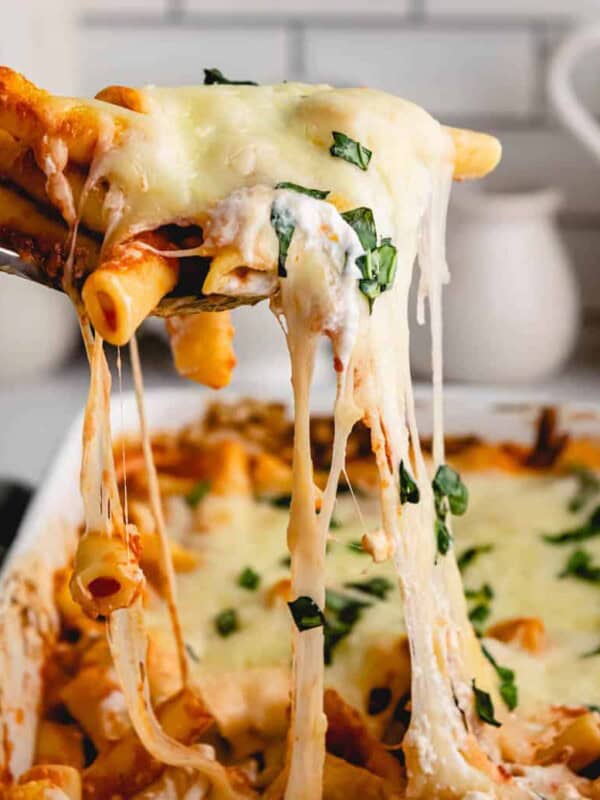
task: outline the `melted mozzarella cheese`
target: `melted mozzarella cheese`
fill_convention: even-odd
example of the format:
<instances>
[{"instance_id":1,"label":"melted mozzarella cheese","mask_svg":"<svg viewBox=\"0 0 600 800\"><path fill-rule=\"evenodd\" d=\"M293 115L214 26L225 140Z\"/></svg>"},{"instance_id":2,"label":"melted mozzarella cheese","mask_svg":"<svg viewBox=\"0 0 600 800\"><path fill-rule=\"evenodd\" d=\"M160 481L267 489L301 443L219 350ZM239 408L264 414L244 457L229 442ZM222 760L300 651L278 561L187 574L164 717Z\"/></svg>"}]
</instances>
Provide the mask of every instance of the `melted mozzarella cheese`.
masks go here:
<instances>
[{"instance_id":1,"label":"melted mozzarella cheese","mask_svg":"<svg viewBox=\"0 0 600 800\"><path fill-rule=\"evenodd\" d=\"M271 86L215 86L168 89L150 87L140 90L147 113L143 115L122 111L131 126L119 145L108 150L95 165L96 175L108 178L114 188L122 189L126 201L110 234L111 241L122 240L135 232L175 221L200 222L209 207L241 188L289 181L309 187L333 191L347 208L366 206L377 210L378 229L382 236L406 233L410 244L428 198L422 184L426 165L438 158L441 149L451 150L448 137L434 120L415 104L372 89L343 89L294 83ZM341 131L374 152L367 172L331 155L332 131ZM421 202L411 202L416 192ZM400 246L405 237L398 235Z\"/></svg>"},{"instance_id":2,"label":"melted mozzarella cheese","mask_svg":"<svg viewBox=\"0 0 600 800\"><path fill-rule=\"evenodd\" d=\"M539 616L546 628L547 646L539 654L487 637L484 643L502 665L515 669L520 711L528 715L550 705L600 704L600 656L581 661L581 655L600 645L600 635L595 586L573 578L557 578L574 546L550 546L540 535L576 527L586 516L586 510L575 516L566 509L575 486L570 478L519 476L491 472L464 474L471 495L468 513L454 522L455 546L459 554L469 547L492 544L493 551L479 555L464 572L465 588L476 589L487 582L494 591L488 625L519 616ZM228 501L229 514L208 532L198 532L193 512L179 498L172 498L169 513L177 529L171 533L201 554L201 566L196 572L178 575L177 582L185 639L196 657L190 667L198 683L234 673L241 675L249 668L281 667L289 672L291 635L286 601L268 602L270 588L290 575L286 543L288 512L268 504L239 498ZM396 641L406 633L401 601L391 561L374 564L368 556L351 547L364 532L349 496L338 497L334 516L341 526L331 531L326 562L326 586L372 603L345 639L335 648L331 666L325 668L325 685L336 689L349 703L366 712L368 660L371 648ZM362 596L344 585L367 580L375 576L387 577L393 585L385 600ZM240 629L229 637L219 636L214 624L216 615L225 608L237 609ZM167 610L157 605L145 612L149 629L169 627ZM241 571L250 566L261 576L257 591L244 590L237 581ZM360 500L367 529L376 528L380 522L375 500ZM592 539L584 545L600 562L600 541Z\"/></svg>"},{"instance_id":3,"label":"melted mozzarella cheese","mask_svg":"<svg viewBox=\"0 0 600 800\"><path fill-rule=\"evenodd\" d=\"M591 553L596 564L600 559L600 542L593 538L578 545L549 545L541 536L571 529L583 523L590 508L577 515L568 512L568 502L575 492L574 480L567 478L495 475L470 475L469 486L471 490L470 510L458 527L458 549L489 542L495 547L491 553L479 556L465 571L464 581L466 588L478 588L487 581L494 592L488 624L521 616L539 617L544 623L547 644L538 656L518 648L489 639L489 648L502 664L514 668L518 679L521 710L532 713L541 705L554 704L580 705L597 704L600 696L600 656L581 659L582 655L600 646L600 620L596 600L597 589L594 584L572 577L559 578L573 549L581 545Z\"/></svg>"}]
</instances>

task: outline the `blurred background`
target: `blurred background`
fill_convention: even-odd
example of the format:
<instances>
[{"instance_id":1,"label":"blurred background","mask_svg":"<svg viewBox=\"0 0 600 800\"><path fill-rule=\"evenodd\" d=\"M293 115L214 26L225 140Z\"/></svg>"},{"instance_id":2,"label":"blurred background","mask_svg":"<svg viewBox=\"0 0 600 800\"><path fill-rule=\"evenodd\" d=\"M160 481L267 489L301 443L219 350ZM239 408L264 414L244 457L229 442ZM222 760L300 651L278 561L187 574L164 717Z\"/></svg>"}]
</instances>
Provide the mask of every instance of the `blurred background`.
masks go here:
<instances>
[{"instance_id":1,"label":"blurred background","mask_svg":"<svg viewBox=\"0 0 600 800\"><path fill-rule=\"evenodd\" d=\"M504 161L483 190L461 185L455 188L449 226L449 259L454 278L446 296L446 364L451 387L467 384L488 397L525 396L553 400L598 400L600 387L600 162L560 120L547 90L549 68L558 49L574 31L600 21L600 0L242 0L0 0L0 60L53 92L93 94L110 83L137 85L202 83L202 67L219 67L228 76L275 83L284 79L377 87L415 100L445 123L489 131L502 138ZM31 287L0 275L0 473L37 481L50 454L86 397L87 369L77 344L72 313L61 297L33 296ZM287 383L287 368L279 330L265 309L237 312L239 370L233 390L265 392ZM572 72L577 97L593 116L600 115L600 32L597 45ZM141 342L148 385L177 383L159 328L149 325ZM427 336L415 335L413 358L416 373L423 377L428 370ZM323 368L316 382L328 383L328 371ZM27 295L30 313L21 305Z\"/></svg>"}]
</instances>

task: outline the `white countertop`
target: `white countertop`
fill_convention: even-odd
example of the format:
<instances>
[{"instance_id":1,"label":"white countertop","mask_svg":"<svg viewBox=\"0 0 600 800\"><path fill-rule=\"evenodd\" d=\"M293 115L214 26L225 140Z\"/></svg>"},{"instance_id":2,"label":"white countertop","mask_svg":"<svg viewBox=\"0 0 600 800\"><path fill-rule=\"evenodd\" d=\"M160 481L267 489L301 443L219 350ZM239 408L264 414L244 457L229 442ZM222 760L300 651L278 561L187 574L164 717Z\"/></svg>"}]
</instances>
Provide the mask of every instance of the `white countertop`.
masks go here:
<instances>
[{"instance_id":1,"label":"white countertop","mask_svg":"<svg viewBox=\"0 0 600 800\"><path fill-rule=\"evenodd\" d=\"M25 382L0 385L0 478L11 478L37 485L67 429L85 403L88 386L88 370L83 358L78 357L57 373ZM564 402L600 402L600 344L592 344L598 340L597 334L580 352L569 368L562 374L536 385L502 386L488 386L474 385L467 387L448 384L446 392L454 394L466 391L482 398L502 401L527 400L553 404ZM163 353L157 355L151 345L142 346L142 361L154 365L145 369L145 387L183 385ZM280 396L287 391L288 381L283 379L269 380L268 375L261 373L251 380L238 377L232 383L231 392L238 394L274 395ZM127 373L123 380L124 388L131 387Z\"/></svg>"}]
</instances>

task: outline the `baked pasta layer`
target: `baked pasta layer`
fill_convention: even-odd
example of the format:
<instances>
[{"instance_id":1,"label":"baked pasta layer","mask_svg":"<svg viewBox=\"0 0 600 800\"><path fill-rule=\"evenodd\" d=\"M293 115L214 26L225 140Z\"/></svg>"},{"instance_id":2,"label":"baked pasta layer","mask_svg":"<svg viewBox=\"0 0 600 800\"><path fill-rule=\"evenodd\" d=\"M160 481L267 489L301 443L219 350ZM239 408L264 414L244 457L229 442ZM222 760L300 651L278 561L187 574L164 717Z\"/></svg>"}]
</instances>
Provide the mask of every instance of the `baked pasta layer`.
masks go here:
<instances>
[{"instance_id":1,"label":"baked pasta layer","mask_svg":"<svg viewBox=\"0 0 600 800\"><path fill-rule=\"evenodd\" d=\"M148 670L152 701L165 730L182 741L212 743L241 794L280 797L289 719L290 675L290 574L286 540L291 484L291 429L282 406L247 403L213 406L202 421L180 432L154 435L152 445L166 517L192 682L182 690L164 593L164 577L156 542L140 442L131 438L114 444L121 495L127 483L129 514L141 533L143 568L150 583L144 593L144 611L149 637ZM557 764L545 781L547 797L560 797L560 786L572 786L573 796L596 797L600 794L594 778L600 763L600 633L595 606L596 565L599 561L600 443L562 438L554 433L540 439L532 449L511 444L489 444L470 437L448 441L449 461L460 470L470 492L469 511L454 525L454 538L471 620L488 657L496 666L496 684L490 693L497 710L505 709L498 747L507 773L535 772L539 765ZM356 497L341 486L329 532L326 563L325 710L328 724L323 797L403 798L407 787L402 743L411 715L411 659L393 565L371 560L380 524L374 470L365 430L358 426L349 441L348 476ZM192 771L166 766L149 757L133 730L108 651L104 625L86 618L67 593L68 572L56 576L56 600L61 613L60 634L48 653L42 714L34 767L24 781L53 770L63 776L81 775L83 798L203 797L204 788ZM318 484L331 459L332 420L315 417L310 428Z\"/></svg>"}]
</instances>

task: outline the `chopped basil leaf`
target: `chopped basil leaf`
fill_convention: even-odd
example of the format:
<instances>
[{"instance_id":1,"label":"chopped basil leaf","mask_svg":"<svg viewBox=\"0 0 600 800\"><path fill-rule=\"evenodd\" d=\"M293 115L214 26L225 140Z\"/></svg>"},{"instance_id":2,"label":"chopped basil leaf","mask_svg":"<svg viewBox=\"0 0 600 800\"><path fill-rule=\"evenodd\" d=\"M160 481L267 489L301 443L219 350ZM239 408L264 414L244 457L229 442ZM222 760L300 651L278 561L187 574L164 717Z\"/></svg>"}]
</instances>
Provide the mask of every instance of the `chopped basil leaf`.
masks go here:
<instances>
[{"instance_id":1,"label":"chopped basil leaf","mask_svg":"<svg viewBox=\"0 0 600 800\"><path fill-rule=\"evenodd\" d=\"M397 249L386 239L380 246L367 252L355 260L363 276L359 282L359 288L369 301L369 306L371 311L375 299L383 292L392 286L395 276L397 264Z\"/></svg>"},{"instance_id":2,"label":"chopped basil leaf","mask_svg":"<svg viewBox=\"0 0 600 800\"><path fill-rule=\"evenodd\" d=\"M216 617L214 621L217 632L223 637L227 637L239 629L239 623L236 610L232 608L222 610Z\"/></svg>"},{"instance_id":3,"label":"chopped basil leaf","mask_svg":"<svg viewBox=\"0 0 600 800\"><path fill-rule=\"evenodd\" d=\"M580 511L594 495L600 492L600 480L597 474L588 468L582 465L572 464L569 468L569 473L577 479L578 485L577 492L570 500L568 506L569 511L574 513Z\"/></svg>"},{"instance_id":4,"label":"chopped basil leaf","mask_svg":"<svg viewBox=\"0 0 600 800\"><path fill-rule=\"evenodd\" d=\"M495 713L493 703L489 693L477 688L474 678L472 682L472 687L474 695L475 705L476 710L479 717L485 723L495 727L500 727L501 723L495 719Z\"/></svg>"},{"instance_id":5,"label":"chopped basil leaf","mask_svg":"<svg viewBox=\"0 0 600 800\"><path fill-rule=\"evenodd\" d=\"M589 704L586 706L588 710L593 712L600 713L600 706L598 705L593 704Z\"/></svg>"},{"instance_id":6,"label":"chopped basil leaf","mask_svg":"<svg viewBox=\"0 0 600 800\"><path fill-rule=\"evenodd\" d=\"M332 530L340 529L343 525L336 517L332 516L330 520L329 527Z\"/></svg>"},{"instance_id":7,"label":"chopped basil leaf","mask_svg":"<svg viewBox=\"0 0 600 800\"><path fill-rule=\"evenodd\" d=\"M438 517L435 521L435 533L438 552L442 555L446 555L452 543L452 537L444 519Z\"/></svg>"},{"instance_id":8,"label":"chopped basil leaf","mask_svg":"<svg viewBox=\"0 0 600 800\"><path fill-rule=\"evenodd\" d=\"M400 462L399 473L400 497L401 504L409 503L414 504L418 503L420 499L420 491L417 485L408 470L405 468L403 460Z\"/></svg>"},{"instance_id":9,"label":"chopped basil leaf","mask_svg":"<svg viewBox=\"0 0 600 800\"><path fill-rule=\"evenodd\" d=\"M392 699L392 691L387 687L375 687L370 691L368 700L367 713L372 716L380 714L387 708L388 708Z\"/></svg>"},{"instance_id":10,"label":"chopped basil leaf","mask_svg":"<svg viewBox=\"0 0 600 800\"><path fill-rule=\"evenodd\" d=\"M186 641L185 646L185 648L189 656L194 662L199 663L200 659L194 648L188 643Z\"/></svg>"},{"instance_id":11,"label":"chopped basil leaf","mask_svg":"<svg viewBox=\"0 0 600 800\"><path fill-rule=\"evenodd\" d=\"M482 602L488 602L494 598L494 592L490 584L484 583L478 590L469 589L465 589L464 593L466 598Z\"/></svg>"},{"instance_id":12,"label":"chopped basil leaf","mask_svg":"<svg viewBox=\"0 0 600 800\"><path fill-rule=\"evenodd\" d=\"M332 662L334 649L341 641L349 635L353 627L360 619L363 609L370 607L371 603L357 600L337 591L328 589L326 593L326 615L324 633L324 663L329 666Z\"/></svg>"},{"instance_id":13,"label":"chopped basil leaf","mask_svg":"<svg viewBox=\"0 0 600 800\"><path fill-rule=\"evenodd\" d=\"M279 508L289 508L291 504L291 495L287 494L283 494L272 498L269 501L272 506Z\"/></svg>"},{"instance_id":14,"label":"chopped basil leaf","mask_svg":"<svg viewBox=\"0 0 600 800\"><path fill-rule=\"evenodd\" d=\"M219 69L215 68L204 68L204 85L243 85L258 86L257 82L249 81L236 81L227 79Z\"/></svg>"},{"instance_id":15,"label":"chopped basil leaf","mask_svg":"<svg viewBox=\"0 0 600 800\"><path fill-rule=\"evenodd\" d=\"M577 549L571 554L563 571L559 574L558 578L573 577L592 583L600 583L600 566L597 566L592 563L592 557L590 553L582 549Z\"/></svg>"},{"instance_id":16,"label":"chopped basil leaf","mask_svg":"<svg viewBox=\"0 0 600 800\"><path fill-rule=\"evenodd\" d=\"M334 617L326 621L324 631L324 664L331 665L333 658L333 652L335 648L342 640L348 636L352 629L352 625L341 621Z\"/></svg>"},{"instance_id":17,"label":"chopped basil leaf","mask_svg":"<svg viewBox=\"0 0 600 800\"><path fill-rule=\"evenodd\" d=\"M600 506L597 506L583 525L557 534L545 535L542 538L546 543L559 545L583 541L600 535Z\"/></svg>"},{"instance_id":18,"label":"chopped basil leaf","mask_svg":"<svg viewBox=\"0 0 600 800\"><path fill-rule=\"evenodd\" d=\"M491 612L490 605L486 602L475 605L469 612L469 618L476 632L480 637L483 633L483 627Z\"/></svg>"},{"instance_id":19,"label":"chopped basil leaf","mask_svg":"<svg viewBox=\"0 0 600 800\"><path fill-rule=\"evenodd\" d=\"M197 482L187 495L185 495L185 501L190 508L195 508L204 498L210 490L210 482L202 480Z\"/></svg>"},{"instance_id":20,"label":"chopped basil leaf","mask_svg":"<svg viewBox=\"0 0 600 800\"><path fill-rule=\"evenodd\" d=\"M295 229L295 223L289 211L284 208L278 208L274 203L271 209L270 221L274 229L279 241L278 261L278 277L287 277L287 271L285 265L289 248Z\"/></svg>"},{"instance_id":21,"label":"chopped basil leaf","mask_svg":"<svg viewBox=\"0 0 600 800\"><path fill-rule=\"evenodd\" d=\"M347 543L347 548L353 552L354 552L366 555L368 553L364 549L362 545L362 540L353 540Z\"/></svg>"},{"instance_id":22,"label":"chopped basil leaf","mask_svg":"<svg viewBox=\"0 0 600 800\"><path fill-rule=\"evenodd\" d=\"M457 472L447 465L443 464L438 467L432 483L436 515L435 532L438 552L443 556L447 553L452 543L452 537L446 522L448 510L454 515L462 515L466 510L468 502L468 491Z\"/></svg>"},{"instance_id":23,"label":"chopped basil leaf","mask_svg":"<svg viewBox=\"0 0 600 800\"><path fill-rule=\"evenodd\" d=\"M500 694L505 704L509 710L514 710L518 704L518 686L513 682L502 682L500 685Z\"/></svg>"},{"instance_id":24,"label":"chopped basil leaf","mask_svg":"<svg viewBox=\"0 0 600 800\"><path fill-rule=\"evenodd\" d=\"M361 592L379 598L377 599L385 600L388 593L393 587L393 583L383 576L376 576L362 582L348 582L344 584L347 588L351 588Z\"/></svg>"},{"instance_id":25,"label":"chopped basil leaf","mask_svg":"<svg viewBox=\"0 0 600 800\"><path fill-rule=\"evenodd\" d=\"M463 571L480 555L488 553L493 550L493 545L489 544L481 545L470 547L464 550L457 559L457 563L460 571Z\"/></svg>"},{"instance_id":26,"label":"chopped basil leaf","mask_svg":"<svg viewBox=\"0 0 600 800\"><path fill-rule=\"evenodd\" d=\"M465 589L464 592L466 598L476 603L470 610L468 616L478 637L483 636L484 625L488 618L491 612L490 603L494 596L494 592L492 588L488 583L484 583L479 589Z\"/></svg>"},{"instance_id":27,"label":"chopped basil leaf","mask_svg":"<svg viewBox=\"0 0 600 800\"><path fill-rule=\"evenodd\" d=\"M377 233L373 213L371 209L366 207L359 207L340 214L342 218L352 227L357 235L364 250L367 252L377 247Z\"/></svg>"},{"instance_id":28,"label":"chopped basil leaf","mask_svg":"<svg viewBox=\"0 0 600 800\"><path fill-rule=\"evenodd\" d=\"M439 466L432 484L436 496L447 497L451 513L456 516L464 514L467 508L468 502L468 490L457 472L447 465L445 464Z\"/></svg>"},{"instance_id":29,"label":"chopped basil leaf","mask_svg":"<svg viewBox=\"0 0 600 800\"><path fill-rule=\"evenodd\" d=\"M332 156L341 158L358 167L362 170L366 171L372 156L372 151L362 145L341 132L332 131L332 134L334 142L330 148L330 152Z\"/></svg>"},{"instance_id":30,"label":"chopped basil leaf","mask_svg":"<svg viewBox=\"0 0 600 800\"><path fill-rule=\"evenodd\" d=\"M513 670L499 665L495 659L486 647L482 645L482 650L485 656L494 668L500 680L500 694L509 710L514 710L518 704L518 688L515 682L515 674Z\"/></svg>"},{"instance_id":31,"label":"chopped basil leaf","mask_svg":"<svg viewBox=\"0 0 600 800\"><path fill-rule=\"evenodd\" d=\"M326 199L330 192L327 190L310 189L291 182L281 182L276 184L275 189L285 189L297 192L314 198L323 200Z\"/></svg>"},{"instance_id":32,"label":"chopped basil leaf","mask_svg":"<svg viewBox=\"0 0 600 800\"><path fill-rule=\"evenodd\" d=\"M256 590L260 584L261 580L260 575L251 567L246 567L240 574L237 581L238 585L243 588L252 591Z\"/></svg>"},{"instance_id":33,"label":"chopped basil leaf","mask_svg":"<svg viewBox=\"0 0 600 800\"><path fill-rule=\"evenodd\" d=\"M384 238L377 247L377 232L372 209L365 207L359 207L342 213L342 217L355 231L365 252L355 260L363 278L359 279L359 288L368 300L370 311L376 298L392 286L395 276L397 264L397 251L390 238Z\"/></svg>"},{"instance_id":34,"label":"chopped basil leaf","mask_svg":"<svg viewBox=\"0 0 600 800\"><path fill-rule=\"evenodd\" d=\"M381 294L381 288L376 280L372 279L359 281L359 288L361 292L367 299L369 306L369 312L372 313L372 310L375 299Z\"/></svg>"},{"instance_id":35,"label":"chopped basil leaf","mask_svg":"<svg viewBox=\"0 0 600 800\"><path fill-rule=\"evenodd\" d=\"M353 623L358 619L360 611L373 605L367 601L358 600L335 590L326 589L326 610L335 612L342 621L349 623Z\"/></svg>"},{"instance_id":36,"label":"chopped basil leaf","mask_svg":"<svg viewBox=\"0 0 600 800\"><path fill-rule=\"evenodd\" d=\"M587 651L581 655L581 658L587 658L594 657L600 655L600 646L597 647L589 651Z\"/></svg>"},{"instance_id":37,"label":"chopped basil leaf","mask_svg":"<svg viewBox=\"0 0 600 800\"><path fill-rule=\"evenodd\" d=\"M317 604L308 596L300 596L291 602L287 603L298 630L301 632L314 628L323 626L325 622L325 618L323 613Z\"/></svg>"},{"instance_id":38,"label":"chopped basil leaf","mask_svg":"<svg viewBox=\"0 0 600 800\"><path fill-rule=\"evenodd\" d=\"M279 562L281 566L288 567L292 566L291 565L291 557L288 555L282 557Z\"/></svg>"},{"instance_id":39,"label":"chopped basil leaf","mask_svg":"<svg viewBox=\"0 0 600 800\"><path fill-rule=\"evenodd\" d=\"M376 264L376 270L378 275L378 279L383 292L392 285L395 277L397 266L397 252L396 248L389 239L385 239L376 250L372 251L372 257Z\"/></svg>"}]
</instances>

